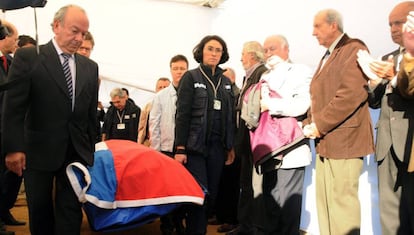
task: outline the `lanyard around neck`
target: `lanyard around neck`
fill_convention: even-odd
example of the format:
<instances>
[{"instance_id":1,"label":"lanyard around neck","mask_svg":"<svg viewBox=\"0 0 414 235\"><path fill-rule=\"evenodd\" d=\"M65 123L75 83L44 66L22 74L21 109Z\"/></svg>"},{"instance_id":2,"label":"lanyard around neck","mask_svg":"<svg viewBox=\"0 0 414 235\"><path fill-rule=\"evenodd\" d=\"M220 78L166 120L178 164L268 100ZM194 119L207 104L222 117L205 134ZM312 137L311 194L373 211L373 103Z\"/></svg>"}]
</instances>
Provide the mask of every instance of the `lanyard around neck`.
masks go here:
<instances>
[{"instance_id":1,"label":"lanyard around neck","mask_svg":"<svg viewBox=\"0 0 414 235\"><path fill-rule=\"evenodd\" d=\"M125 112L125 108L120 115L119 110L117 110L117 115L119 119L121 125L123 123L123 119Z\"/></svg>"},{"instance_id":2,"label":"lanyard around neck","mask_svg":"<svg viewBox=\"0 0 414 235\"><path fill-rule=\"evenodd\" d=\"M214 98L217 98L217 91L221 83L222 79L221 75L217 84L217 86L215 86L211 79L210 79L201 67L200 65L199 69L203 75L211 85L213 88L214 94Z\"/></svg>"}]
</instances>

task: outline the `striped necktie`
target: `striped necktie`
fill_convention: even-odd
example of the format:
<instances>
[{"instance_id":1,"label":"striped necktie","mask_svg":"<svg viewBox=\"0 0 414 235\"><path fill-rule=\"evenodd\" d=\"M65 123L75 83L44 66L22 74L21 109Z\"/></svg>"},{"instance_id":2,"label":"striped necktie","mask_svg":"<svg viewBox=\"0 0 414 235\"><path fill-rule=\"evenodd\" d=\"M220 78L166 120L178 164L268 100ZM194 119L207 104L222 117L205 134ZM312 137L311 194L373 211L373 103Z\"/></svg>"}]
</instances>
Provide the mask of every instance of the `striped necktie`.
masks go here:
<instances>
[{"instance_id":1,"label":"striped necktie","mask_svg":"<svg viewBox=\"0 0 414 235\"><path fill-rule=\"evenodd\" d=\"M69 59L71 56L70 54L62 53L61 55L63 56L64 60L63 64L63 68L64 74L68 88L69 94L72 100L73 98L73 86L72 77L69 64Z\"/></svg>"}]
</instances>

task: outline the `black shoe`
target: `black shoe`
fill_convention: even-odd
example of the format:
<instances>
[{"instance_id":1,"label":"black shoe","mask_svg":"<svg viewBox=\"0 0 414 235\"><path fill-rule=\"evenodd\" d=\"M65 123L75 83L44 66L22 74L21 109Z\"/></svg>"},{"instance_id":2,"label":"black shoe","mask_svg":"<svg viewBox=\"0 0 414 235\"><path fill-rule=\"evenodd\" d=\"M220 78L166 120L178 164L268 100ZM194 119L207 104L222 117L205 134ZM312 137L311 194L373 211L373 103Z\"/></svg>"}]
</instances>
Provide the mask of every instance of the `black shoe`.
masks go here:
<instances>
[{"instance_id":1,"label":"black shoe","mask_svg":"<svg viewBox=\"0 0 414 235\"><path fill-rule=\"evenodd\" d=\"M7 215L2 216L1 219L4 223L4 224L12 226L22 226L27 224L25 223L27 222L21 221L16 220L10 212L9 210L6 214Z\"/></svg>"},{"instance_id":2,"label":"black shoe","mask_svg":"<svg viewBox=\"0 0 414 235\"><path fill-rule=\"evenodd\" d=\"M0 220L0 235L15 235L15 233L11 231L6 231L5 225L4 225L3 221Z\"/></svg>"},{"instance_id":3,"label":"black shoe","mask_svg":"<svg viewBox=\"0 0 414 235\"><path fill-rule=\"evenodd\" d=\"M224 223L220 223L215 216L208 219L208 225L220 225Z\"/></svg>"},{"instance_id":4,"label":"black shoe","mask_svg":"<svg viewBox=\"0 0 414 235\"><path fill-rule=\"evenodd\" d=\"M226 233L230 232L238 227L238 225L236 225L224 223L225 224L220 225L217 229L217 232L220 233Z\"/></svg>"},{"instance_id":5,"label":"black shoe","mask_svg":"<svg viewBox=\"0 0 414 235\"><path fill-rule=\"evenodd\" d=\"M181 223L183 222L178 222L180 223L176 223L175 226L174 224L175 230L176 235L184 235L186 234L185 230L185 226Z\"/></svg>"},{"instance_id":6,"label":"black shoe","mask_svg":"<svg viewBox=\"0 0 414 235\"><path fill-rule=\"evenodd\" d=\"M234 229L224 234L229 235L239 235L244 234L240 232L240 226L236 226Z\"/></svg>"},{"instance_id":7,"label":"black shoe","mask_svg":"<svg viewBox=\"0 0 414 235\"><path fill-rule=\"evenodd\" d=\"M172 235L175 234L171 231L162 231L162 235Z\"/></svg>"},{"instance_id":8,"label":"black shoe","mask_svg":"<svg viewBox=\"0 0 414 235\"><path fill-rule=\"evenodd\" d=\"M5 231L6 229L4 222L0 219L0 231Z\"/></svg>"},{"instance_id":9,"label":"black shoe","mask_svg":"<svg viewBox=\"0 0 414 235\"><path fill-rule=\"evenodd\" d=\"M0 231L0 235L15 235L15 232L11 231Z\"/></svg>"}]
</instances>

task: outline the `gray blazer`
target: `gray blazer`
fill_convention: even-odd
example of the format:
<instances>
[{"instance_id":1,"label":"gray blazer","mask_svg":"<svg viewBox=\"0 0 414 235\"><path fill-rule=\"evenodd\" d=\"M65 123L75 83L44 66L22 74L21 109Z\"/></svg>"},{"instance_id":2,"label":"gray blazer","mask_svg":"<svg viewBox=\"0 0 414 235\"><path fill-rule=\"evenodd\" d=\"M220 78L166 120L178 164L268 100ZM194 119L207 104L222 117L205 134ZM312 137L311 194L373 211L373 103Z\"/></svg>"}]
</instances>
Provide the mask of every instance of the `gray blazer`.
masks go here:
<instances>
[{"instance_id":1,"label":"gray blazer","mask_svg":"<svg viewBox=\"0 0 414 235\"><path fill-rule=\"evenodd\" d=\"M408 163L412 146L413 130L414 127L412 127L414 115L414 106L412 105L412 101L405 99L397 88L387 88L388 84L387 82L383 82L370 91L369 102L371 108L381 108L379 119L376 126L377 131L376 150L376 157L377 161L383 160L392 146L396 155L400 161ZM395 51L389 54L395 55Z\"/></svg>"}]
</instances>

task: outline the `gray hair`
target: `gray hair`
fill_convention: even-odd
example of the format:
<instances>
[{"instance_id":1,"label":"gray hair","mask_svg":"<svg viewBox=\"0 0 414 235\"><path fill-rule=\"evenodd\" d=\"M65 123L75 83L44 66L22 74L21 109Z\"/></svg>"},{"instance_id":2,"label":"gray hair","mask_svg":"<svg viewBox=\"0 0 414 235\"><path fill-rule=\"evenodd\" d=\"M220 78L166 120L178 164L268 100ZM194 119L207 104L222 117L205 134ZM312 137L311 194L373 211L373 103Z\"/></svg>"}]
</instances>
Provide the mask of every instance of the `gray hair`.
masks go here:
<instances>
[{"instance_id":1,"label":"gray hair","mask_svg":"<svg viewBox=\"0 0 414 235\"><path fill-rule=\"evenodd\" d=\"M11 36L16 34L17 33L16 30L17 30L14 25L9 22L8 22L4 20L2 20L2 23L5 28L6 28L8 33L7 36Z\"/></svg>"},{"instance_id":2,"label":"gray hair","mask_svg":"<svg viewBox=\"0 0 414 235\"><path fill-rule=\"evenodd\" d=\"M127 94L126 93L122 88L114 88L110 93L110 97L113 98L115 98L117 96L120 98L125 98Z\"/></svg>"},{"instance_id":3,"label":"gray hair","mask_svg":"<svg viewBox=\"0 0 414 235\"><path fill-rule=\"evenodd\" d=\"M235 69L233 69L229 67L226 67L223 69L224 71L229 73L229 78L233 83L233 79L234 81L236 77L236 74L234 70Z\"/></svg>"},{"instance_id":4,"label":"gray hair","mask_svg":"<svg viewBox=\"0 0 414 235\"><path fill-rule=\"evenodd\" d=\"M286 37L280 34L276 35L273 36L278 39L280 43L281 48L285 48L289 49L289 45L288 41Z\"/></svg>"},{"instance_id":5,"label":"gray hair","mask_svg":"<svg viewBox=\"0 0 414 235\"><path fill-rule=\"evenodd\" d=\"M255 41L251 41L244 43L243 48L244 51L248 53L253 53L254 55L254 59L259 62L264 62L264 51L262 46L259 42Z\"/></svg>"},{"instance_id":6,"label":"gray hair","mask_svg":"<svg viewBox=\"0 0 414 235\"><path fill-rule=\"evenodd\" d=\"M79 6L72 4L70 4L62 7L56 12L54 16L53 21L51 24L51 25L53 29L53 23L57 22L64 23L64 19L69 8L73 8L71 7L77 8L84 12L86 14L85 10Z\"/></svg>"},{"instance_id":7,"label":"gray hair","mask_svg":"<svg viewBox=\"0 0 414 235\"><path fill-rule=\"evenodd\" d=\"M337 10L331 9L327 9L325 10L326 14L326 22L330 24L335 23L337 24L338 28L338 30L342 33L344 32L343 27L343 23L342 16Z\"/></svg>"}]
</instances>

